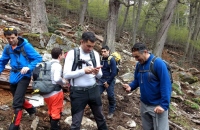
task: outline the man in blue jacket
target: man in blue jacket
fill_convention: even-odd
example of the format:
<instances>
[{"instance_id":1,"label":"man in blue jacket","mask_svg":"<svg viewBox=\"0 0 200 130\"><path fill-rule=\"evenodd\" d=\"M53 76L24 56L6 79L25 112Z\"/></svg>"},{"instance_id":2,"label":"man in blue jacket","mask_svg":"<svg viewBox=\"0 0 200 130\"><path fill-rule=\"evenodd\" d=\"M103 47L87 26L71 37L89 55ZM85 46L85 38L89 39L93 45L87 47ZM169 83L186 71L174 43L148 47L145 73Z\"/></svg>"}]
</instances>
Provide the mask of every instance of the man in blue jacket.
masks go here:
<instances>
[{"instance_id":1,"label":"man in blue jacket","mask_svg":"<svg viewBox=\"0 0 200 130\"><path fill-rule=\"evenodd\" d=\"M162 60L161 58L157 58L155 61L153 66L156 74L157 74L157 78L150 70L150 65L152 58L153 60L154 55L149 53L147 50L146 46L142 43L137 43L133 46L132 50L132 54L133 56L138 62L134 76L134 81L132 81L129 85L127 84L122 85L127 92L134 90L138 87L140 87L141 98L141 112L142 126L144 130L169 130L168 115L169 103L170 105L171 89L172 85L170 79L167 68L165 64Z\"/></svg>"},{"instance_id":2,"label":"man in blue jacket","mask_svg":"<svg viewBox=\"0 0 200 130\"><path fill-rule=\"evenodd\" d=\"M2 56L0 59L0 74L5 68L5 66L8 62L10 59L10 65L11 67L9 80L10 84L10 89L13 96L13 104L12 104L14 111L14 115L12 121L10 125L9 130L18 130L19 128L20 122L22 115L22 109L24 108L29 114L32 118L35 116L36 110L26 99L25 101L25 95L27 88L29 85L31 78L31 74L37 63L41 62L43 58L39 54L26 39L19 37L18 34L17 30L13 27L7 27L5 28L4 29L4 35L6 38L9 44L5 46L3 51Z\"/></svg>"},{"instance_id":3,"label":"man in blue jacket","mask_svg":"<svg viewBox=\"0 0 200 130\"><path fill-rule=\"evenodd\" d=\"M115 79L116 81L115 77L117 74L117 65L115 60L114 57L110 56L110 51L108 46L103 46L101 49L102 59L101 59L102 71L103 75L99 81L99 83L100 93L102 94L105 89L107 91L107 95L109 103L109 112L107 116L108 119L111 119L113 116L115 109L116 105L115 92L114 94Z\"/></svg>"}]
</instances>

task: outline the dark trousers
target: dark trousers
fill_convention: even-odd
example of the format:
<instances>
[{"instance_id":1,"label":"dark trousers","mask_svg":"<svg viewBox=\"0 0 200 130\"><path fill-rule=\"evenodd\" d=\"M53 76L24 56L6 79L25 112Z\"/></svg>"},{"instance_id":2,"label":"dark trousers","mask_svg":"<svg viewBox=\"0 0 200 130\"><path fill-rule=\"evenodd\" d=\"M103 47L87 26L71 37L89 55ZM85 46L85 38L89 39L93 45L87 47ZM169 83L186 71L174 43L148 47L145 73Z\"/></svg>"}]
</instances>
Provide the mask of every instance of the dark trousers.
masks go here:
<instances>
[{"instance_id":1,"label":"dark trousers","mask_svg":"<svg viewBox=\"0 0 200 130\"><path fill-rule=\"evenodd\" d=\"M12 104L14 111L14 117L12 118L16 118L17 116L17 120L12 120L9 130L13 130L18 129L20 122L22 114L22 110L23 108L30 114L32 114L36 112L35 108L27 101L25 100L25 96L27 88L30 82L30 77L24 77L16 84L11 84L10 87L11 92L13 96L13 104Z\"/></svg>"},{"instance_id":2,"label":"dark trousers","mask_svg":"<svg viewBox=\"0 0 200 130\"><path fill-rule=\"evenodd\" d=\"M115 82L115 78L110 84L108 88L105 88L105 86L103 84L102 82L99 86L100 92L101 95L106 89L107 95L107 96L109 103L109 113L114 113L116 106L116 102L114 90ZM105 81L107 80L102 80Z\"/></svg>"},{"instance_id":3,"label":"dark trousers","mask_svg":"<svg viewBox=\"0 0 200 130\"><path fill-rule=\"evenodd\" d=\"M70 93L71 105L72 119L71 130L80 130L80 128L84 111L85 108L87 104L89 105L93 113L95 120L97 124L98 130L107 130L107 127L105 119L103 114L102 113L102 105L101 98L98 86L84 91L82 90L73 90L73 88L71 88Z\"/></svg>"}]
</instances>

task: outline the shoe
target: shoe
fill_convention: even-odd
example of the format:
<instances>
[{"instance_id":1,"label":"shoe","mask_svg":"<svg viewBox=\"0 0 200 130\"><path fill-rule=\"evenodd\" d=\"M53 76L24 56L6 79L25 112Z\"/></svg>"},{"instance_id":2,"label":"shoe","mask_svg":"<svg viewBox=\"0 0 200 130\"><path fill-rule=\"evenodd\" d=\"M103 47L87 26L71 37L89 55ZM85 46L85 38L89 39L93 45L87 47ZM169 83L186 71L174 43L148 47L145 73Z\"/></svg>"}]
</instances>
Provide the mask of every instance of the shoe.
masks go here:
<instances>
[{"instance_id":1,"label":"shoe","mask_svg":"<svg viewBox=\"0 0 200 130\"><path fill-rule=\"evenodd\" d=\"M108 119L114 118L113 117L114 114L113 113L109 113L107 116Z\"/></svg>"}]
</instances>

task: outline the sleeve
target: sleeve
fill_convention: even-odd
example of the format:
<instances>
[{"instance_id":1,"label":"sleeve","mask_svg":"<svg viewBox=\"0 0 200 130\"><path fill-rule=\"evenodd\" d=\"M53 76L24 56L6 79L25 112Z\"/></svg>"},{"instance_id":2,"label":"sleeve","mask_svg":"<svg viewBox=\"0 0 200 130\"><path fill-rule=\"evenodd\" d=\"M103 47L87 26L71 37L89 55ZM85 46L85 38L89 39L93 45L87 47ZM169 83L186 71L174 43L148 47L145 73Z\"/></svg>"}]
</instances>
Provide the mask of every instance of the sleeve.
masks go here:
<instances>
[{"instance_id":1,"label":"sleeve","mask_svg":"<svg viewBox=\"0 0 200 130\"><path fill-rule=\"evenodd\" d=\"M54 69L54 73L53 80L57 83L55 84L64 85L65 83L62 79L61 74L62 76L62 66L58 63L57 62L54 66L52 64L52 67L54 67L55 71Z\"/></svg>"},{"instance_id":2,"label":"sleeve","mask_svg":"<svg viewBox=\"0 0 200 130\"><path fill-rule=\"evenodd\" d=\"M134 80L128 85L131 87L131 91L135 90L138 86L139 88L139 79L138 78L140 74L138 73L139 71L139 66L140 68L139 63L137 63L136 68L134 74Z\"/></svg>"},{"instance_id":3,"label":"sleeve","mask_svg":"<svg viewBox=\"0 0 200 130\"><path fill-rule=\"evenodd\" d=\"M170 100L171 96L171 92L172 86L169 75L167 68L165 64L162 60L161 58L157 58L155 61L154 66L155 73L156 73L159 79L160 83L160 87L161 99L160 106L166 110L169 108Z\"/></svg>"},{"instance_id":4,"label":"sleeve","mask_svg":"<svg viewBox=\"0 0 200 130\"><path fill-rule=\"evenodd\" d=\"M100 58L99 54L95 51L94 52L96 61L97 67L102 65L100 63ZM96 76L97 79L100 79L102 76L102 72L101 67L97 75Z\"/></svg>"},{"instance_id":5,"label":"sleeve","mask_svg":"<svg viewBox=\"0 0 200 130\"><path fill-rule=\"evenodd\" d=\"M29 62L28 66L31 71L33 70L38 63L42 62L42 57L33 47L30 43L28 43L24 45L24 49L26 52L26 54L29 60Z\"/></svg>"},{"instance_id":6,"label":"sleeve","mask_svg":"<svg viewBox=\"0 0 200 130\"><path fill-rule=\"evenodd\" d=\"M84 69L79 69L75 71L72 71L72 68L74 60L74 50L70 50L67 55L65 59L64 68L63 73L63 77L66 79L72 79L77 78L85 74L85 73Z\"/></svg>"},{"instance_id":7,"label":"sleeve","mask_svg":"<svg viewBox=\"0 0 200 130\"><path fill-rule=\"evenodd\" d=\"M5 68L6 63L7 64L10 59L9 54L7 54L6 49L6 48L10 46L6 45L4 48L2 55L0 59L0 74Z\"/></svg>"},{"instance_id":8,"label":"sleeve","mask_svg":"<svg viewBox=\"0 0 200 130\"><path fill-rule=\"evenodd\" d=\"M113 80L117 74L117 67L115 59L112 57L110 61L110 65L111 73L110 77L107 81L108 84L110 84Z\"/></svg>"}]
</instances>

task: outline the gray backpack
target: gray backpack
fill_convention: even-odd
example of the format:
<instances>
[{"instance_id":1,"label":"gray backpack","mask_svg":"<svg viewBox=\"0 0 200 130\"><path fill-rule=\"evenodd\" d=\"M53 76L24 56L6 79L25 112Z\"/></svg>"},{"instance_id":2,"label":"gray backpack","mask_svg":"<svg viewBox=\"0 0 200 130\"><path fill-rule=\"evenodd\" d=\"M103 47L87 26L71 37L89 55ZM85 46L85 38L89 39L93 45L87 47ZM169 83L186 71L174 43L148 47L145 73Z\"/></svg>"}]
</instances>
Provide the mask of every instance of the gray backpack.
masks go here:
<instances>
[{"instance_id":1,"label":"gray backpack","mask_svg":"<svg viewBox=\"0 0 200 130\"><path fill-rule=\"evenodd\" d=\"M32 87L34 91L33 93L47 94L53 91L57 91L61 90L61 86L57 84L52 84L51 75L51 65L56 62L54 62L46 61L48 62L43 62L41 63L37 66L36 67L33 71L33 80Z\"/></svg>"}]
</instances>

